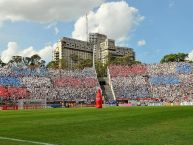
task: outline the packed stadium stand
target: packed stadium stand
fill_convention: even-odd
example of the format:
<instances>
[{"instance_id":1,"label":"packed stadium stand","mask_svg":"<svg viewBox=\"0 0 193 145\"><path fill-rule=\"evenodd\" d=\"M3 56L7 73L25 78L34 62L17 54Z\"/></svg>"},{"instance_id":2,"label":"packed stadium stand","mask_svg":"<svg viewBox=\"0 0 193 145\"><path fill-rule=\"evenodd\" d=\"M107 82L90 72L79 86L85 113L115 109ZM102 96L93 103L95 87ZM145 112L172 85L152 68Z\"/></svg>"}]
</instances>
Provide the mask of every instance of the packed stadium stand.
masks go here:
<instances>
[{"instance_id":1,"label":"packed stadium stand","mask_svg":"<svg viewBox=\"0 0 193 145\"><path fill-rule=\"evenodd\" d=\"M7 105L19 104L23 107L26 104L30 105L31 104L44 104L49 103L53 104L55 102L62 102L63 106L64 101L67 102L75 102L75 103L79 102L90 103L94 102L97 90L100 87L98 82L96 73L95 69L91 68L86 68L82 70L76 70L72 71L68 70L55 70L43 68L18 67L14 66L10 68L6 67L0 69L0 106Z\"/></svg>"},{"instance_id":2,"label":"packed stadium stand","mask_svg":"<svg viewBox=\"0 0 193 145\"><path fill-rule=\"evenodd\" d=\"M160 104L167 103L179 104L184 105L184 104L191 105L193 104L193 64L187 63L166 63L162 64L152 64L144 65L146 64L138 65L127 66L115 65L110 65L108 69L109 84L110 84L115 99L119 100L140 101L146 102L147 104L156 103Z\"/></svg>"},{"instance_id":3,"label":"packed stadium stand","mask_svg":"<svg viewBox=\"0 0 193 145\"><path fill-rule=\"evenodd\" d=\"M59 107L72 107L77 104L95 104L96 93L100 86L98 81L96 72L94 68L86 68L82 70L75 70L49 69L42 67L27 67L15 66L9 67L5 66L5 67L0 68L0 106L7 106L7 107L16 105L22 109L31 106L37 108L44 106ZM184 105L193 105L193 64L189 63L165 63L163 64L139 64L130 66L112 65L108 66L108 82L102 85L106 91L106 98L104 98L104 103L112 102L117 104L116 101L126 103L139 103L147 105L161 105L165 104Z\"/></svg>"}]
</instances>

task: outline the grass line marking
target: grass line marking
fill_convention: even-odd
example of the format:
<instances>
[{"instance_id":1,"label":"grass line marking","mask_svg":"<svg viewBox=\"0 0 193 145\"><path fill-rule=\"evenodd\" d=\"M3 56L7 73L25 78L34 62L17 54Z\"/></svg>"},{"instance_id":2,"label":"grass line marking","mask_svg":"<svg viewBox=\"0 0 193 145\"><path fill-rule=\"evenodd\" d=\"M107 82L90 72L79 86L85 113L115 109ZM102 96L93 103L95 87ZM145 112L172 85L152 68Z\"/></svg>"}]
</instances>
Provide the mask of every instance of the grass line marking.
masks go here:
<instances>
[{"instance_id":1,"label":"grass line marking","mask_svg":"<svg viewBox=\"0 0 193 145\"><path fill-rule=\"evenodd\" d=\"M34 141L26 140L18 139L14 138L4 137L0 136L0 139L4 140L8 140L12 141L21 142L29 143L41 145L54 145L56 144L51 144L47 143Z\"/></svg>"}]
</instances>

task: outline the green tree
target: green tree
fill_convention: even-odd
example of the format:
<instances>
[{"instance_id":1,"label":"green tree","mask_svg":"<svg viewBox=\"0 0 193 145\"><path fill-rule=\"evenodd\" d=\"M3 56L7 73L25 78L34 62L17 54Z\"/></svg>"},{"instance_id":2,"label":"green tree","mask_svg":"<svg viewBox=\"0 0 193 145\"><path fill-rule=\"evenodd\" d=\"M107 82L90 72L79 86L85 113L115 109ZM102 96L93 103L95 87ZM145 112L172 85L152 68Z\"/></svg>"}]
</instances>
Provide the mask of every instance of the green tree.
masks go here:
<instances>
[{"instance_id":1,"label":"green tree","mask_svg":"<svg viewBox=\"0 0 193 145\"><path fill-rule=\"evenodd\" d=\"M96 61L95 63L95 67L97 74L98 77L106 77L107 75L107 69L108 63L103 64L101 61Z\"/></svg>"},{"instance_id":2,"label":"green tree","mask_svg":"<svg viewBox=\"0 0 193 145\"><path fill-rule=\"evenodd\" d=\"M63 58L58 61L60 61L59 68L62 69L67 69L68 65L67 67L67 63L65 59Z\"/></svg>"},{"instance_id":3,"label":"green tree","mask_svg":"<svg viewBox=\"0 0 193 145\"><path fill-rule=\"evenodd\" d=\"M45 67L46 61L45 60L41 60L40 62L40 66L43 67Z\"/></svg>"},{"instance_id":4,"label":"green tree","mask_svg":"<svg viewBox=\"0 0 193 145\"><path fill-rule=\"evenodd\" d=\"M83 69L86 67L92 67L93 63L91 59L80 59L78 65L75 67L82 70Z\"/></svg>"},{"instance_id":5,"label":"green tree","mask_svg":"<svg viewBox=\"0 0 193 145\"><path fill-rule=\"evenodd\" d=\"M133 61L133 64L141 64L141 62L139 61Z\"/></svg>"},{"instance_id":6,"label":"green tree","mask_svg":"<svg viewBox=\"0 0 193 145\"><path fill-rule=\"evenodd\" d=\"M22 56L12 56L12 60L17 63L17 64L22 62Z\"/></svg>"},{"instance_id":7,"label":"green tree","mask_svg":"<svg viewBox=\"0 0 193 145\"><path fill-rule=\"evenodd\" d=\"M14 62L11 58L8 63L9 64L15 63Z\"/></svg>"},{"instance_id":8,"label":"green tree","mask_svg":"<svg viewBox=\"0 0 193 145\"><path fill-rule=\"evenodd\" d=\"M140 61L136 61L132 54L129 53L123 56L114 56L110 53L107 57L107 61L108 60L104 65L102 62L98 61L95 62L96 70L98 78L99 77L106 77L107 75L107 69L108 65L112 64L119 65L128 65L137 64L141 64L141 62Z\"/></svg>"},{"instance_id":9,"label":"green tree","mask_svg":"<svg viewBox=\"0 0 193 145\"><path fill-rule=\"evenodd\" d=\"M106 57L108 57L108 62L106 63L110 64L123 65L130 65L140 63L142 62L136 61L135 60L135 59L131 53L129 53L123 56L116 56L118 57L111 55L113 54L110 54Z\"/></svg>"},{"instance_id":10,"label":"green tree","mask_svg":"<svg viewBox=\"0 0 193 145\"><path fill-rule=\"evenodd\" d=\"M0 67L3 67L7 64L5 63L4 63L0 58Z\"/></svg>"},{"instance_id":11,"label":"green tree","mask_svg":"<svg viewBox=\"0 0 193 145\"><path fill-rule=\"evenodd\" d=\"M75 54L71 54L70 57L71 58L74 63L75 61L75 63L79 61L78 55Z\"/></svg>"},{"instance_id":12,"label":"green tree","mask_svg":"<svg viewBox=\"0 0 193 145\"><path fill-rule=\"evenodd\" d=\"M34 65L39 66L40 64L41 57L37 54L35 54L31 56L31 65L33 66Z\"/></svg>"},{"instance_id":13,"label":"green tree","mask_svg":"<svg viewBox=\"0 0 193 145\"><path fill-rule=\"evenodd\" d=\"M133 54L130 53L126 54L126 55L122 57L123 61L123 64L127 65L131 65L134 64L135 60L132 55Z\"/></svg>"},{"instance_id":14,"label":"green tree","mask_svg":"<svg viewBox=\"0 0 193 145\"><path fill-rule=\"evenodd\" d=\"M31 57L24 57L22 58L25 65L28 66L30 65L31 61Z\"/></svg>"},{"instance_id":15,"label":"green tree","mask_svg":"<svg viewBox=\"0 0 193 145\"><path fill-rule=\"evenodd\" d=\"M46 67L49 68L55 69L59 69L59 64L55 61L50 61L47 65Z\"/></svg>"},{"instance_id":16,"label":"green tree","mask_svg":"<svg viewBox=\"0 0 193 145\"><path fill-rule=\"evenodd\" d=\"M170 54L166 55L161 59L160 63L175 62L183 62L188 61L186 59L188 56L188 54L184 53L178 53L174 54Z\"/></svg>"}]
</instances>

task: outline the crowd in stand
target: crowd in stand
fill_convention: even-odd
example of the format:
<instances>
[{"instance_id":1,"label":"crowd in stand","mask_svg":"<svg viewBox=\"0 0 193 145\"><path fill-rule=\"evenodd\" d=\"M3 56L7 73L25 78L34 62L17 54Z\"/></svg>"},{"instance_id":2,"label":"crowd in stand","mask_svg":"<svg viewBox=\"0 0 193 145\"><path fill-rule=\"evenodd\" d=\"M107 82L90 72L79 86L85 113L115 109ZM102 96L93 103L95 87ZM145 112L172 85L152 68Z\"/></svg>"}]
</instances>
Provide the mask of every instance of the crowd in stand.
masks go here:
<instances>
[{"instance_id":1,"label":"crowd in stand","mask_svg":"<svg viewBox=\"0 0 193 145\"><path fill-rule=\"evenodd\" d=\"M146 74L147 70L147 67L144 65L139 65L127 66L115 65L111 65L110 67L110 71L109 69L111 76L111 77L122 76L122 77L126 77L133 74L133 75L140 74Z\"/></svg>"},{"instance_id":2,"label":"crowd in stand","mask_svg":"<svg viewBox=\"0 0 193 145\"><path fill-rule=\"evenodd\" d=\"M10 100L7 98L22 99L20 98L31 99L47 99L47 101L59 100L80 101L90 102L95 100L96 92L99 87L99 83L98 82L96 73L93 68L86 68L82 70L76 70L72 71L68 70L55 70L43 68L34 68L18 67L14 66L10 67L4 66L6 67L0 68L0 100L4 99L5 100Z\"/></svg>"},{"instance_id":3,"label":"crowd in stand","mask_svg":"<svg viewBox=\"0 0 193 145\"><path fill-rule=\"evenodd\" d=\"M11 100L15 100L24 98L27 99L45 99L48 101L58 100L75 101L80 101L91 102L95 100L96 92L99 86L95 69L91 68L86 68L82 70L55 70L43 68L31 68L19 66L13 66L9 67L5 66L5 67L0 68L0 103L3 98L6 101ZM164 64L134 65L130 66L112 65L109 66L110 83L109 83L112 87L116 98L119 99L137 100L141 100L146 101L150 103L155 100L160 103L179 103L183 104L188 102L193 103L193 65L188 63L166 63Z\"/></svg>"},{"instance_id":4,"label":"crowd in stand","mask_svg":"<svg viewBox=\"0 0 193 145\"><path fill-rule=\"evenodd\" d=\"M160 102L171 103L176 103L193 102L193 65L189 63L166 63L162 64L155 64L143 65L125 66L117 66L113 65L109 66L109 74L111 78L111 82L116 99L117 98L126 98L130 100L149 100L151 103L151 100L156 100ZM116 74L115 70L116 68Z\"/></svg>"}]
</instances>

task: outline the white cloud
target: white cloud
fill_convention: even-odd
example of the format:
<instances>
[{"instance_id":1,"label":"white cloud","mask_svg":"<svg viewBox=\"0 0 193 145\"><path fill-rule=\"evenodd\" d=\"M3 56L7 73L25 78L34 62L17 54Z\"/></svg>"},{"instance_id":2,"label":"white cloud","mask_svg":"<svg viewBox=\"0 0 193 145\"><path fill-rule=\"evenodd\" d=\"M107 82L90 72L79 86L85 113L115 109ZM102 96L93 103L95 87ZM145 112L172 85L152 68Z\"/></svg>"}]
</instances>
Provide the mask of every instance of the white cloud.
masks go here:
<instances>
[{"instance_id":1,"label":"white cloud","mask_svg":"<svg viewBox=\"0 0 193 145\"><path fill-rule=\"evenodd\" d=\"M1 59L5 62L8 62L10 60L11 56L15 55L18 48L18 46L16 42L9 42L7 47L8 48L4 50L1 55Z\"/></svg>"},{"instance_id":2,"label":"white cloud","mask_svg":"<svg viewBox=\"0 0 193 145\"><path fill-rule=\"evenodd\" d=\"M175 1L170 1L169 4L169 8L171 8L175 5Z\"/></svg>"},{"instance_id":3,"label":"white cloud","mask_svg":"<svg viewBox=\"0 0 193 145\"><path fill-rule=\"evenodd\" d=\"M52 57L52 53L53 49L54 48L56 44L55 43L52 47L51 45L46 46L43 48L39 50L35 50L33 46L31 46L25 49L20 50L18 47L19 47L17 43L15 42L9 42L7 47L6 49L2 51L1 55L1 59L5 62L8 62L11 58L13 56L18 55L23 56L30 57L35 54L37 54L43 59L47 61L50 61Z\"/></svg>"},{"instance_id":4,"label":"white cloud","mask_svg":"<svg viewBox=\"0 0 193 145\"><path fill-rule=\"evenodd\" d=\"M130 6L124 1L120 1L116 2L110 2L104 3L95 11L90 11L88 14L88 26L89 32L96 32L106 34L109 38L116 39L118 42L127 40L129 38L129 34L135 29L135 26L139 24L144 18L144 17L139 15L139 11L135 8ZM72 33L72 37L77 39L86 40L86 20L85 16L81 16L76 22L74 26L74 30Z\"/></svg>"},{"instance_id":5,"label":"white cloud","mask_svg":"<svg viewBox=\"0 0 193 145\"><path fill-rule=\"evenodd\" d=\"M55 35L56 35L60 32L58 27L57 26L57 22L51 22L53 23L49 23L45 28L45 29L49 29L50 31L50 29L54 31Z\"/></svg>"},{"instance_id":6,"label":"white cloud","mask_svg":"<svg viewBox=\"0 0 193 145\"><path fill-rule=\"evenodd\" d=\"M77 0L79 1L73 0L23 0L0 0L0 22L7 21L5 20L18 21L25 21L46 22L50 22L58 20L66 21L70 20L74 20L78 18L79 16L84 14L91 9L98 7L105 0Z\"/></svg>"},{"instance_id":7,"label":"white cloud","mask_svg":"<svg viewBox=\"0 0 193 145\"><path fill-rule=\"evenodd\" d=\"M54 27L54 30L56 35L60 32L58 28L59 27Z\"/></svg>"},{"instance_id":8,"label":"white cloud","mask_svg":"<svg viewBox=\"0 0 193 145\"><path fill-rule=\"evenodd\" d=\"M137 42L138 46L142 46L141 47L146 45L146 41L144 40L140 40Z\"/></svg>"},{"instance_id":9,"label":"white cloud","mask_svg":"<svg viewBox=\"0 0 193 145\"><path fill-rule=\"evenodd\" d=\"M49 23L45 28L46 29L50 29L57 25L57 22L51 22L53 23Z\"/></svg>"},{"instance_id":10,"label":"white cloud","mask_svg":"<svg viewBox=\"0 0 193 145\"><path fill-rule=\"evenodd\" d=\"M188 60L193 61L193 49L188 55L189 56L185 59Z\"/></svg>"}]
</instances>

